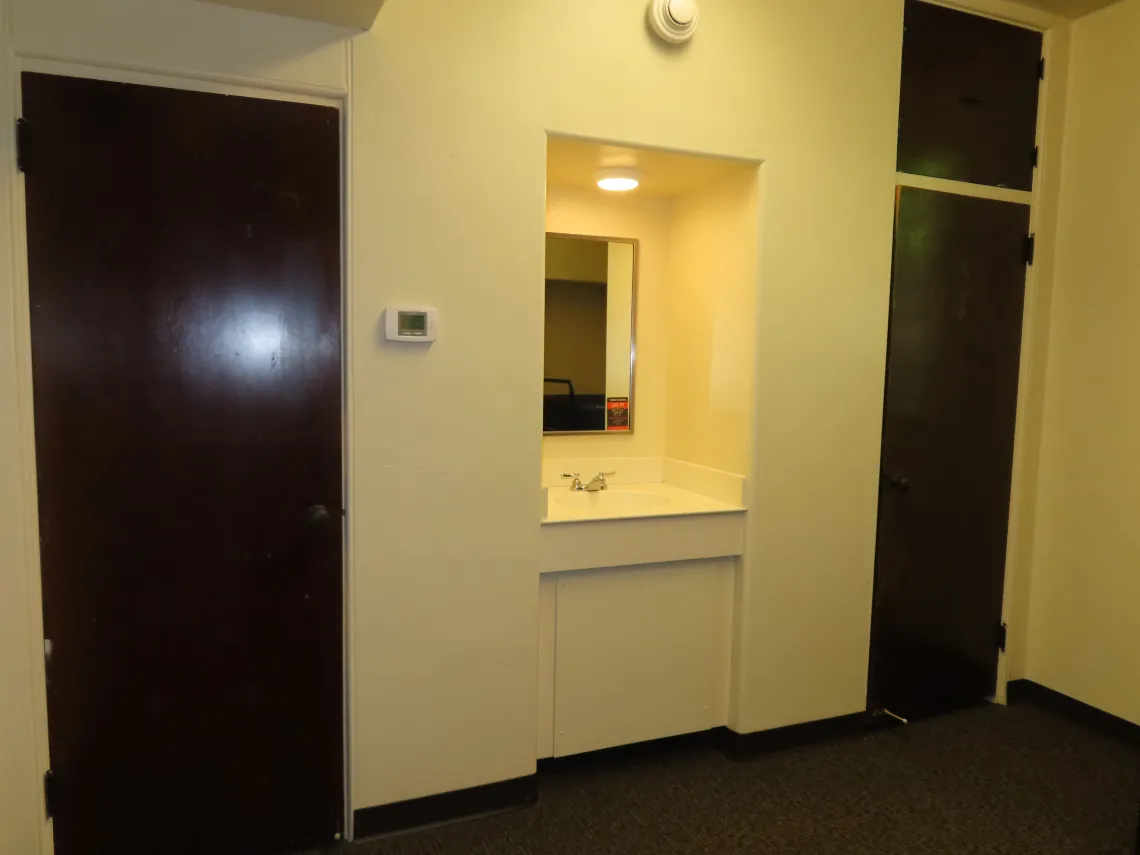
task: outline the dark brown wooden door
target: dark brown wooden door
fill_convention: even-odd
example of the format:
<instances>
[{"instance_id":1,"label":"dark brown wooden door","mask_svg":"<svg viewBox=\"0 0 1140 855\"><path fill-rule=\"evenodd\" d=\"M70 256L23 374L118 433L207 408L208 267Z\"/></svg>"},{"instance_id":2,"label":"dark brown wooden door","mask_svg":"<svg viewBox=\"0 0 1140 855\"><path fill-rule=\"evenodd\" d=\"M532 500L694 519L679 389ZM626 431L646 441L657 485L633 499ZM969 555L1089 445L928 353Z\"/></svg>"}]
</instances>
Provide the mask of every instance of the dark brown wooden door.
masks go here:
<instances>
[{"instance_id":1,"label":"dark brown wooden door","mask_svg":"<svg viewBox=\"0 0 1140 855\"><path fill-rule=\"evenodd\" d=\"M1042 33L917 0L906 1L897 167L900 172L1026 190L1032 186L1042 44Z\"/></svg>"},{"instance_id":2,"label":"dark brown wooden door","mask_svg":"<svg viewBox=\"0 0 1140 855\"><path fill-rule=\"evenodd\" d=\"M54 840L59 854L261 852L334 839L342 820L342 545L339 114L332 108L24 73L23 110L29 128L26 183L37 462L51 761L55 780Z\"/></svg>"},{"instance_id":3,"label":"dark brown wooden door","mask_svg":"<svg viewBox=\"0 0 1140 855\"><path fill-rule=\"evenodd\" d=\"M872 704L906 717L927 715L978 702L994 692L999 645L1025 279L1024 243L1029 223L1029 206L900 187L897 205L882 456L872 647Z\"/></svg>"}]
</instances>

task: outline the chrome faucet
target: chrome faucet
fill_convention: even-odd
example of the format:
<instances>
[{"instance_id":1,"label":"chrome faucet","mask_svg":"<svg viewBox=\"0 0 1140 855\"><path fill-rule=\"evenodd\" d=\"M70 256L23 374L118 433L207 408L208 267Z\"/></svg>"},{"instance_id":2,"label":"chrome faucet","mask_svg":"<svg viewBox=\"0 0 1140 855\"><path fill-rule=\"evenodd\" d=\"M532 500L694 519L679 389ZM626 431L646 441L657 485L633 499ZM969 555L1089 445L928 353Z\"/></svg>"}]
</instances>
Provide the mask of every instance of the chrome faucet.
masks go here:
<instances>
[{"instance_id":1,"label":"chrome faucet","mask_svg":"<svg viewBox=\"0 0 1140 855\"><path fill-rule=\"evenodd\" d=\"M580 478L579 473L563 473L561 477L571 479L570 490L577 492L596 492L608 489L608 483L605 476L612 476L617 472L601 472L588 483L584 483Z\"/></svg>"},{"instance_id":2,"label":"chrome faucet","mask_svg":"<svg viewBox=\"0 0 1140 855\"><path fill-rule=\"evenodd\" d=\"M578 473L562 473L562 478L567 478L572 479L570 486L571 491L581 492L586 490L586 485L581 481Z\"/></svg>"},{"instance_id":3,"label":"chrome faucet","mask_svg":"<svg viewBox=\"0 0 1140 855\"><path fill-rule=\"evenodd\" d=\"M596 492L608 489L608 483L605 476L611 476L617 473L612 472L601 472L590 481L583 489L587 492Z\"/></svg>"}]
</instances>

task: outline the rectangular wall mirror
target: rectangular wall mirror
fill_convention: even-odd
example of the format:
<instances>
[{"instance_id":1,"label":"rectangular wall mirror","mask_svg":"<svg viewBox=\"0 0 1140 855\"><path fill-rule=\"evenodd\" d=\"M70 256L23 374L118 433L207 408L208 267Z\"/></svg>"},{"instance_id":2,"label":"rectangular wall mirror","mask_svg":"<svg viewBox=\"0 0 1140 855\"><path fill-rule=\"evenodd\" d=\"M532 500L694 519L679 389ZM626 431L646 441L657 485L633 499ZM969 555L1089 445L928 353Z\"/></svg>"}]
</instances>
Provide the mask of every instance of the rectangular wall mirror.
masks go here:
<instances>
[{"instance_id":1,"label":"rectangular wall mirror","mask_svg":"<svg viewBox=\"0 0 1140 855\"><path fill-rule=\"evenodd\" d=\"M634 316L637 269L637 240L547 233L546 239L543 434L631 432L633 428Z\"/></svg>"}]
</instances>

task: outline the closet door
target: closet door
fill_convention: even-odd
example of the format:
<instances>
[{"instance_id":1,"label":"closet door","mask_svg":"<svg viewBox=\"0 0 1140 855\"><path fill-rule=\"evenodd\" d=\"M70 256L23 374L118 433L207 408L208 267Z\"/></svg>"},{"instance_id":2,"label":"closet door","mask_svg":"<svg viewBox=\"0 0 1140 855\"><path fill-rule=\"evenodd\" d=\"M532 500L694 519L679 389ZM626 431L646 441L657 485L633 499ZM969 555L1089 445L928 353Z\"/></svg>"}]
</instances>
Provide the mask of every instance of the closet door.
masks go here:
<instances>
[{"instance_id":1,"label":"closet door","mask_svg":"<svg viewBox=\"0 0 1140 855\"><path fill-rule=\"evenodd\" d=\"M1039 32L916 0L907 0L905 18L897 170L904 173L1023 190L1032 188L1043 37Z\"/></svg>"},{"instance_id":2,"label":"closet door","mask_svg":"<svg viewBox=\"0 0 1140 855\"><path fill-rule=\"evenodd\" d=\"M35 428L55 844L58 855L256 853L331 842L343 821L340 119L334 108L25 73L22 103L28 131L26 183Z\"/></svg>"},{"instance_id":3,"label":"closet door","mask_svg":"<svg viewBox=\"0 0 1140 855\"><path fill-rule=\"evenodd\" d=\"M882 456L872 648L872 705L911 719L977 703L994 693L999 649L1026 266L1024 249L1030 209L1025 205L904 187L898 190Z\"/></svg>"}]
</instances>

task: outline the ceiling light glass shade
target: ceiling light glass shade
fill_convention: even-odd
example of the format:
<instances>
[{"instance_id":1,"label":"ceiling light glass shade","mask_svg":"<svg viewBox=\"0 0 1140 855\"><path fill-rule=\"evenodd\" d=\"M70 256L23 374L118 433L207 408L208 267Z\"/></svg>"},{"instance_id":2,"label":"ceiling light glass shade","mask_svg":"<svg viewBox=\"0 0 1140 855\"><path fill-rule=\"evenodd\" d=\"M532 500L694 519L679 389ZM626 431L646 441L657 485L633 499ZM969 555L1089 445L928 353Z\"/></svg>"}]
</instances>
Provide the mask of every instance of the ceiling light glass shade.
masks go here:
<instances>
[{"instance_id":1,"label":"ceiling light glass shade","mask_svg":"<svg viewBox=\"0 0 1140 855\"><path fill-rule=\"evenodd\" d=\"M640 175L635 170L626 168L607 168L599 171L596 176L597 186L601 189L614 192L626 192L637 188L640 183Z\"/></svg>"}]
</instances>

